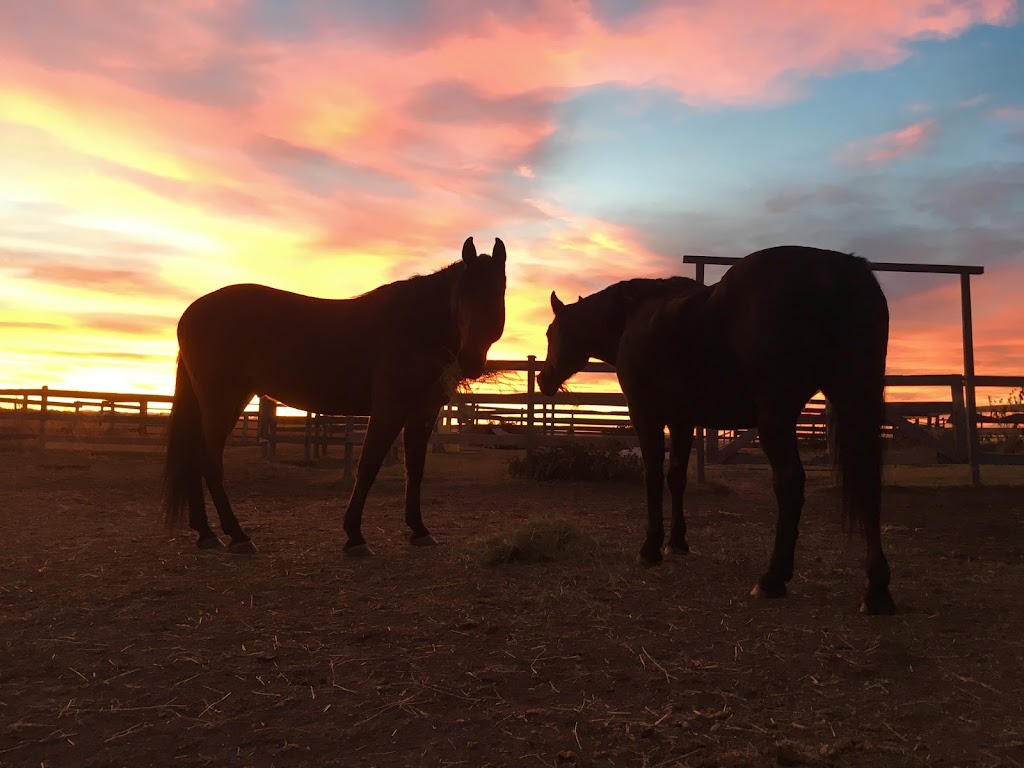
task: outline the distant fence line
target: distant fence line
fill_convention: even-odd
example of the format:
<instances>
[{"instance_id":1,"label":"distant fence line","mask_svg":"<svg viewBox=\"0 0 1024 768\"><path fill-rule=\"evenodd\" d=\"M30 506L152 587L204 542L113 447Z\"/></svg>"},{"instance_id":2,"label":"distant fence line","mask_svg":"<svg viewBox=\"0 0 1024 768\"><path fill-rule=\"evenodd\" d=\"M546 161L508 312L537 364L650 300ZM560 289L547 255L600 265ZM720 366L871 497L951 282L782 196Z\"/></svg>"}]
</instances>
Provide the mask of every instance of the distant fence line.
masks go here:
<instances>
[{"instance_id":1,"label":"distant fence line","mask_svg":"<svg viewBox=\"0 0 1024 768\"><path fill-rule=\"evenodd\" d=\"M567 440L617 442L625 446L636 446L622 392L560 392L553 398L541 397L536 390L536 377L543 363L532 356L525 360L498 360L488 363L488 373L525 372L525 392L458 392L441 412L430 440L435 451L470 445L530 449ZM173 397L163 395L40 389L0 389L0 438L37 441L39 447L70 442L105 445L162 445L165 438L167 417ZM986 410L1000 415L973 414L979 445L970 451L970 419L965 402L965 381L962 375L887 375L886 389L934 387L949 389L949 400L927 402L887 401L888 430L934 450L938 460L963 463L1024 463L1024 456L984 451L991 434L1004 436L1024 423L1024 414L1010 412L1014 409L990 405ZM232 443L257 445L263 457L274 458L279 445L302 445L305 459L312 462L336 447L342 448L346 477L351 477L355 453L365 437L367 417L314 414L291 416L278 414L278 403L261 397L257 408L244 411L230 439ZM710 429L696 442L698 476L702 479L705 462L728 462L757 440L757 429L719 432ZM811 400L798 423L801 438L825 440L827 436L827 403L822 399ZM1024 388L1024 376L973 376L974 388ZM589 363L582 373L611 374L615 368L603 363Z\"/></svg>"}]
</instances>

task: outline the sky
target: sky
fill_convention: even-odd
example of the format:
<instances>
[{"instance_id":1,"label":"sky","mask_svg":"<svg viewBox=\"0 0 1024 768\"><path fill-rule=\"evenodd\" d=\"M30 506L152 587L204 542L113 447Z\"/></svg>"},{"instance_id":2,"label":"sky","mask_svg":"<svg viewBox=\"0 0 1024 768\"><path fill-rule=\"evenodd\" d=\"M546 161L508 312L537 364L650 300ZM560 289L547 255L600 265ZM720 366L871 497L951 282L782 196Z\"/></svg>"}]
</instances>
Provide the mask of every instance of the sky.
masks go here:
<instances>
[{"instance_id":1,"label":"sky","mask_svg":"<svg viewBox=\"0 0 1024 768\"><path fill-rule=\"evenodd\" d=\"M252 282L338 299L454 262L467 235L486 253L500 236L508 248L507 323L490 358L543 357L552 288L567 301L627 278L694 274L681 255L739 256L772 245L800 244L855 252L872 260L982 265L987 272L972 280L977 372L1024 375L1024 27L1014 0L761 0L506 0L500 4L462 0L182 0L172 3L0 0L0 387L39 387L168 394L173 390L176 320L194 298L229 283ZM881 275L892 313L889 373L944 373L962 371L957 277Z\"/></svg>"}]
</instances>

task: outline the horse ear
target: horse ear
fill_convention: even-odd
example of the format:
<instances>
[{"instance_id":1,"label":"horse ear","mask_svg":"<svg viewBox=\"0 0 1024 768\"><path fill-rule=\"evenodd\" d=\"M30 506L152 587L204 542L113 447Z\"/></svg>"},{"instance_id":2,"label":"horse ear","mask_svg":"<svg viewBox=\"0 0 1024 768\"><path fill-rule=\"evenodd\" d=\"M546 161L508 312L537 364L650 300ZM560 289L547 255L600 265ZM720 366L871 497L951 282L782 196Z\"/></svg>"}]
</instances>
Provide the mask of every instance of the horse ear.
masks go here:
<instances>
[{"instance_id":1,"label":"horse ear","mask_svg":"<svg viewBox=\"0 0 1024 768\"><path fill-rule=\"evenodd\" d=\"M583 299L582 295L578 295L578 301L582 301Z\"/></svg>"},{"instance_id":2,"label":"horse ear","mask_svg":"<svg viewBox=\"0 0 1024 768\"><path fill-rule=\"evenodd\" d=\"M462 251L462 258L465 263L472 264L477 260L477 251L472 237L468 237L464 243Z\"/></svg>"},{"instance_id":3,"label":"horse ear","mask_svg":"<svg viewBox=\"0 0 1024 768\"><path fill-rule=\"evenodd\" d=\"M506 249L503 241L499 238L495 238L495 243L492 254L492 257L499 260L503 264L506 262Z\"/></svg>"},{"instance_id":4,"label":"horse ear","mask_svg":"<svg viewBox=\"0 0 1024 768\"><path fill-rule=\"evenodd\" d=\"M550 299L551 299L551 306L554 313L557 316L565 306L563 302L559 300L555 292L556 291L552 291Z\"/></svg>"}]
</instances>

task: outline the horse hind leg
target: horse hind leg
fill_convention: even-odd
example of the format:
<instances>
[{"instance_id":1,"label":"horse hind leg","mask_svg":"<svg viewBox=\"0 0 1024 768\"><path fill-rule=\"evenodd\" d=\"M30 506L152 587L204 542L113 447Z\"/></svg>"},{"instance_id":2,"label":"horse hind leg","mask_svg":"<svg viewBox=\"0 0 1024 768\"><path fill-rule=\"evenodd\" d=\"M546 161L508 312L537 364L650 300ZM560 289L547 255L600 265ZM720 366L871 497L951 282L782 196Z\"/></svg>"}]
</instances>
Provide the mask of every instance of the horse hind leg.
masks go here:
<instances>
[{"instance_id":1,"label":"horse hind leg","mask_svg":"<svg viewBox=\"0 0 1024 768\"><path fill-rule=\"evenodd\" d=\"M197 547L202 550L216 550L224 548L221 541L210 527L205 505L202 474L197 474L188 488L189 525L198 534Z\"/></svg>"},{"instance_id":2,"label":"horse hind leg","mask_svg":"<svg viewBox=\"0 0 1024 768\"><path fill-rule=\"evenodd\" d=\"M804 501L805 472L800 459L794 419L759 424L759 437L762 449L768 458L772 469L774 490L778 506L777 526L773 549L767 570L760 578L751 592L751 596L772 598L783 597L787 594L786 584L791 580L794 571L795 549L798 536L798 529Z\"/></svg>"},{"instance_id":3,"label":"horse hind leg","mask_svg":"<svg viewBox=\"0 0 1024 768\"><path fill-rule=\"evenodd\" d=\"M224 486L223 453L228 437L234 428L235 423L251 396L247 395L238 406L238 401L234 401L231 405L204 409L203 427L204 441L204 451L202 461L203 475L218 515L222 531L232 539L227 548L229 552L236 554L251 554L257 551L249 536L245 533L233 511Z\"/></svg>"},{"instance_id":4,"label":"horse hind leg","mask_svg":"<svg viewBox=\"0 0 1024 768\"><path fill-rule=\"evenodd\" d=\"M882 546L881 529L882 440L880 434L884 411L880 384L860 392L833 386L824 392L832 406L837 470L840 474L844 518L851 529L862 528L865 541L865 559L866 585L860 612L873 615L890 615L896 613L896 606L889 590L891 574L890 567Z\"/></svg>"}]
</instances>

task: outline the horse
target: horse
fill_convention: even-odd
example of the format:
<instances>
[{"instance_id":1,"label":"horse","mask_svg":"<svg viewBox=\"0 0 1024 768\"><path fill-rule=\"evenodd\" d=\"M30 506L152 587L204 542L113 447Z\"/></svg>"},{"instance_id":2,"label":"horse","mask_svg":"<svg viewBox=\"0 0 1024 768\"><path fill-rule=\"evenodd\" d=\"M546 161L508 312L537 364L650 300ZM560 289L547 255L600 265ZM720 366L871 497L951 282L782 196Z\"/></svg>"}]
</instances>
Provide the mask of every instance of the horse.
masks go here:
<instances>
[{"instance_id":1,"label":"horse","mask_svg":"<svg viewBox=\"0 0 1024 768\"><path fill-rule=\"evenodd\" d=\"M661 281L632 280L618 283L567 306L551 293L554 318L547 331L548 354L537 381L541 392L550 397L593 356L614 366L639 443L645 468L648 525L637 561L647 566L662 562L665 533L662 511L665 427L669 429L671 443L667 481L671 496L671 533L663 554L689 553L683 506L688 461L697 425L722 429L757 428L761 446L770 463L778 509L775 541L767 569L750 592L755 597L784 597L793 574L796 541L804 499L805 474L798 450L796 423L807 401L820 390L831 404L834 442L833 460L842 485L841 509L845 529L865 537L867 584L859 610L868 614L893 614L896 607L889 591L890 568L882 548L880 517L884 378L888 341L889 317L887 300L867 261L851 254L790 244L761 250L739 259L716 285L706 286L684 278Z\"/></svg>"},{"instance_id":2,"label":"horse","mask_svg":"<svg viewBox=\"0 0 1024 768\"><path fill-rule=\"evenodd\" d=\"M183 313L176 328L179 345L175 388L168 432L164 480L164 517L169 530L180 526L186 509L200 549L219 549L223 545L208 523L202 484L204 478L232 554L254 553L256 548L237 520L224 488L223 450L241 412L256 394L301 410L338 415L370 415L344 522L346 556L366 556L374 554L360 531L365 500L391 445L402 431L406 474L405 517L414 546L437 544L422 520L420 494L428 442L441 407L449 400L459 381L483 375L489 348L503 335L505 319L506 245L496 238L492 254L478 255L472 236L463 243L461 259L433 273L386 284L351 299L323 299L252 284L230 285L198 298Z\"/></svg>"}]
</instances>

